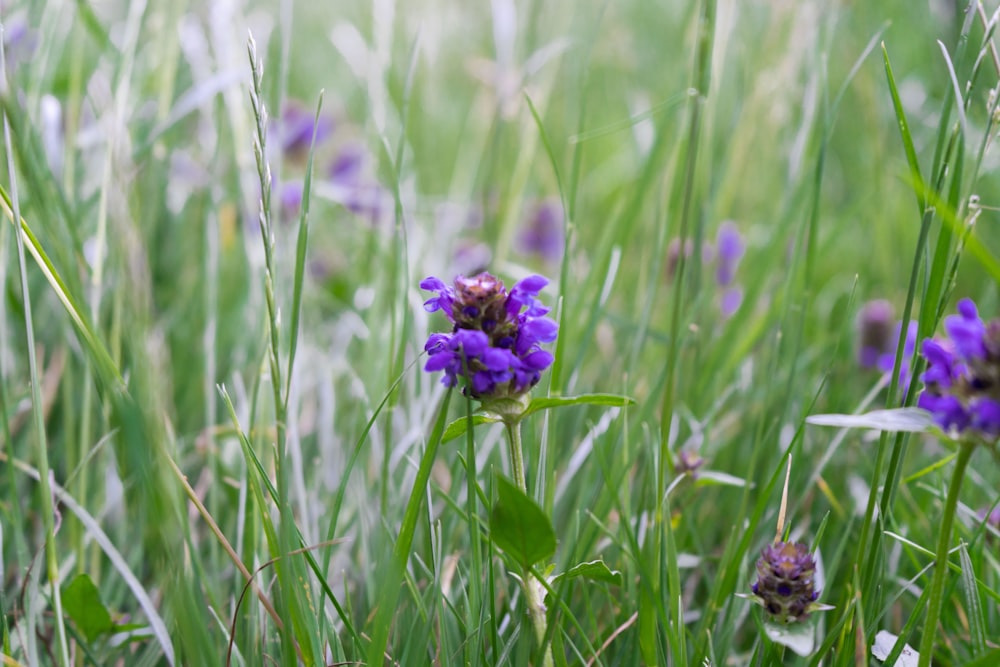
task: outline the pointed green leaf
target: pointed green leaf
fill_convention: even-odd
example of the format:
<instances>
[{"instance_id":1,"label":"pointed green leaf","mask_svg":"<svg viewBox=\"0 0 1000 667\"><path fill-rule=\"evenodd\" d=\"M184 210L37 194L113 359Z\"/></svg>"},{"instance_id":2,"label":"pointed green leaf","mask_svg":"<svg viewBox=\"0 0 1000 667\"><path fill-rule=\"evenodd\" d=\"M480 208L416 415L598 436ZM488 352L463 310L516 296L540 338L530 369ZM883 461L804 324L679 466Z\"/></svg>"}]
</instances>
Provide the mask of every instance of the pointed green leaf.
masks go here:
<instances>
[{"instance_id":1,"label":"pointed green leaf","mask_svg":"<svg viewBox=\"0 0 1000 667\"><path fill-rule=\"evenodd\" d=\"M571 397L546 397L532 399L527 410L525 411L524 416L543 410L551 408L578 405L595 405L609 407L622 407L633 404L635 400L625 396L610 394L597 393L593 394L587 394Z\"/></svg>"},{"instance_id":2,"label":"pointed green leaf","mask_svg":"<svg viewBox=\"0 0 1000 667\"><path fill-rule=\"evenodd\" d=\"M743 478L717 471L709 470L703 470L697 472L696 479L696 486L713 486L718 485L725 486L746 487L749 482Z\"/></svg>"},{"instance_id":3,"label":"pointed green leaf","mask_svg":"<svg viewBox=\"0 0 1000 667\"><path fill-rule=\"evenodd\" d=\"M88 574L80 574L63 590L62 599L63 608L88 640L92 641L102 634L109 632L114 628L111 616L101 599L97 588Z\"/></svg>"},{"instance_id":4,"label":"pointed green leaf","mask_svg":"<svg viewBox=\"0 0 1000 667\"><path fill-rule=\"evenodd\" d=\"M859 415L837 414L826 414L809 416L806 420L809 424L847 428L867 428L885 431L904 432L925 432L935 425L930 413L918 408L900 408L897 409L878 410Z\"/></svg>"},{"instance_id":5,"label":"pointed green leaf","mask_svg":"<svg viewBox=\"0 0 1000 667\"><path fill-rule=\"evenodd\" d=\"M498 477L497 486L498 499L491 512L490 525L493 540L500 548L526 568L550 557L556 550L556 537L549 518L539 506L520 489L504 477Z\"/></svg>"},{"instance_id":6,"label":"pointed green leaf","mask_svg":"<svg viewBox=\"0 0 1000 667\"><path fill-rule=\"evenodd\" d=\"M577 564L565 572L556 576L551 583L553 587L561 580L576 578L583 578L595 581L607 583L619 586L622 584L622 575L620 571L612 570L601 560L596 560Z\"/></svg>"},{"instance_id":7,"label":"pointed green leaf","mask_svg":"<svg viewBox=\"0 0 1000 667\"><path fill-rule=\"evenodd\" d=\"M442 443L453 440L465 434L468 429L470 420L465 416L450 423L446 428L442 436ZM498 416L480 414L472 416L471 420L473 427L486 423L499 423L501 420Z\"/></svg>"}]
</instances>

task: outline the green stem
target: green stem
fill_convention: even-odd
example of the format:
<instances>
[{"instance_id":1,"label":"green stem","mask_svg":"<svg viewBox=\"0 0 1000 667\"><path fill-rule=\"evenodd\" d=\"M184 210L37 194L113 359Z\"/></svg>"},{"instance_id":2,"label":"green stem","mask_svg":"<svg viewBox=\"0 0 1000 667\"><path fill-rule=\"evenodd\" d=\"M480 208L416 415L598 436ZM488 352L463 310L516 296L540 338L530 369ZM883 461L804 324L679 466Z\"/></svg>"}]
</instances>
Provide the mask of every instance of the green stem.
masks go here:
<instances>
[{"instance_id":1,"label":"green stem","mask_svg":"<svg viewBox=\"0 0 1000 667\"><path fill-rule=\"evenodd\" d=\"M544 644L547 630L547 620L544 600L545 590L526 567L522 572L521 581L529 612L539 645ZM524 471L522 446L520 426L520 418L505 420L512 467L513 478L519 489L527 494L526 478ZM554 665L551 646L545 646L543 662L544 667L550 667Z\"/></svg>"},{"instance_id":2,"label":"green stem","mask_svg":"<svg viewBox=\"0 0 1000 667\"><path fill-rule=\"evenodd\" d=\"M943 604L944 590L947 579L949 549L953 522L957 507L959 494L965 471L975 447L973 442L963 441L960 445L953 473L947 493L940 529L935 561L935 568L929 592L929 600L919 652L919 667L929 667L931 664L937 626Z\"/></svg>"}]
</instances>

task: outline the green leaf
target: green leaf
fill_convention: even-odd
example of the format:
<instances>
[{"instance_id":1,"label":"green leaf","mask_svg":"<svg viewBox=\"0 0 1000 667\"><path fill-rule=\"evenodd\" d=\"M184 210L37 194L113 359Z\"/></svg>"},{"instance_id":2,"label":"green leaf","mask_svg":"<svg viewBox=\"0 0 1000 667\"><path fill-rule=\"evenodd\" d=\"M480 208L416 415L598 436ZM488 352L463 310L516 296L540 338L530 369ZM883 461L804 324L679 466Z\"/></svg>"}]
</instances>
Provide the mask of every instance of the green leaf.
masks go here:
<instances>
[{"instance_id":1,"label":"green leaf","mask_svg":"<svg viewBox=\"0 0 1000 667\"><path fill-rule=\"evenodd\" d=\"M867 428L885 431L902 432L925 432L934 426L933 419L929 413L919 408L910 408L878 410L859 415L837 414L824 414L807 417L806 422L813 425L830 426L844 428Z\"/></svg>"},{"instance_id":2,"label":"green leaf","mask_svg":"<svg viewBox=\"0 0 1000 667\"><path fill-rule=\"evenodd\" d=\"M526 411L524 416L543 410L551 408L578 405L596 405L610 407L622 407L633 404L635 400L625 396L610 394L596 393L594 394L587 394L571 397L548 397L532 399Z\"/></svg>"},{"instance_id":3,"label":"green leaf","mask_svg":"<svg viewBox=\"0 0 1000 667\"><path fill-rule=\"evenodd\" d=\"M498 477L497 486L498 499L492 510L490 521L490 528L494 542L504 551L519 562L525 569L553 555L556 548L556 538L551 522L541 507L510 481L503 477Z\"/></svg>"},{"instance_id":4,"label":"green leaf","mask_svg":"<svg viewBox=\"0 0 1000 667\"><path fill-rule=\"evenodd\" d=\"M65 611L88 640L92 641L102 634L110 632L114 627L110 613L104 605L96 586L87 574L79 574L63 591L62 603Z\"/></svg>"},{"instance_id":5,"label":"green leaf","mask_svg":"<svg viewBox=\"0 0 1000 667\"><path fill-rule=\"evenodd\" d=\"M696 486L731 486L743 488L750 484L751 488L753 485L743 478L727 474L722 472L709 470L703 470L697 472L696 479Z\"/></svg>"},{"instance_id":6,"label":"green leaf","mask_svg":"<svg viewBox=\"0 0 1000 667\"><path fill-rule=\"evenodd\" d=\"M450 441L462 436L467 432L470 419L463 417L448 424L442 436L442 443ZM472 416L471 420L473 427L486 423L497 423L502 421L498 416L480 414Z\"/></svg>"},{"instance_id":7,"label":"green leaf","mask_svg":"<svg viewBox=\"0 0 1000 667\"><path fill-rule=\"evenodd\" d=\"M622 585L622 575L620 571L611 570L601 559L577 564L565 572L556 576L550 584L554 587L558 581L574 578L583 578L595 581L607 583L618 586Z\"/></svg>"}]
</instances>

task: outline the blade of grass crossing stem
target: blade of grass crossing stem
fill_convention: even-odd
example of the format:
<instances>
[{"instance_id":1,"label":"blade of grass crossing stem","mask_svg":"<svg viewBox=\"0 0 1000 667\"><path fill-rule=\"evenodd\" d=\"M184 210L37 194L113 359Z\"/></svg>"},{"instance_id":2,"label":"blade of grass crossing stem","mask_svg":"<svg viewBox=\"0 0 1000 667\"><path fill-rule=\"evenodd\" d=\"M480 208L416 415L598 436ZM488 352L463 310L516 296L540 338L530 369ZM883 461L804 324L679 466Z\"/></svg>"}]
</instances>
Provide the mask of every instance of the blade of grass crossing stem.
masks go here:
<instances>
[{"instance_id":1,"label":"blade of grass crossing stem","mask_svg":"<svg viewBox=\"0 0 1000 667\"><path fill-rule=\"evenodd\" d=\"M404 86L400 112L400 133L396 150L392 151L387 134L381 134L383 148L389 160L390 174L393 195L395 232L393 236L392 251L387 280L389 286L385 293L389 295L401 295L398 302L402 309L401 324L396 300L389 296L389 339L388 348L391 352L387 370L387 383L399 374L395 369L402 367L409 338L410 319L406 296L410 289L407 283L409 278L408 241L400 185L402 165L406 143L409 115L408 110L415 72L419 42L419 35L414 41L409 54L409 66ZM381 480L390 480L391 448L384 449L381 473ZM380 490L380 507L383 515L388 514L389 484L383 483ZM389 406L390 415L395 405L395 393L389 392Z\"/></svg>"},{"instance_id":2,"label":"blade of grass crossing stem","mask_svg":"<svg viewBox=\"0 0 1000 667\"><path fill-rule=\"evenodd\" d=\"M372 640L369 646L367 661L369 665L379 665L383 663L394 613L399 594L399 589L410 553L416 527L420 514L436 453L447 422L448 407L452 393L450 388L444 395L435 424L420 462L412 491L406 507L399 535L393 550L391 563L388 571L382 580L377 609L372 628Z\"/></svg>"},{"instance_id":3,"label":"blade of grass crossing stem","mask_svg":"<svg viewBox=\"0 0 1000 667\"><path fill-rule=\"evenodd\" d=\"M298 530L294 520L289 489L289 472L285 464L288 458L286 432L287 415L285 409L287 397L283 397L279 319L275 293L276 269L271 197L271 174L267 159L267 115L263 100L263 66L257 55L255 40L250 35L247 50L252 76L250 99L255 120L255 135L254 150L261 191L259 223L264 254L264 292L267 310L269 366L276 430L274 463L277 491L276 501L280 518L277 544L271 544L272 557L282 556L298 548L302 539L296 539ZM283 658L288 665L295 664L296 637L301 657L307 665L315 664L316 656L321 654L318 642L315 614L307 613L305 602L311 590L307 587L303 596L302 586L307 580L300 560L281 558L274 563L280 590L278 605L290 617L292 630L281 633ZM267 510L262 506L259 510L263 513ZM290 367L286 371L290 375L292 371Z\"/></svg>"},{"instance_id":4,"label":"blade of grass crossing stem","mask_svg":"<svg viewBox=\"0 0 1000 667\"><path fill-rule=\"evenodd\" d=\"M306 170L303 183L301 209L299 220L293 283L293 295L289 333L288 374L286 381L284 403L287 414L295 358L297 350L306 257L308 243L310 199L316 137L323 101L323 94L321 91L317 104Z\"/></svg>"},{"instance_id":5,"label":"blade of grass crossing stem","mask_svg":"<svg viewBox=\"0 0 1000 667\"><path fill-rule=\"evenodd\" d=\"M46 429L36 351L31 299L29 290L24 237L20 234L15 234L19 280L23 311L29 371L31 383L31 406L33 426L33 443L38 464L42 513L45 533L45 549L48 580L50 584L59 661L63 665L70 666L68 644L61 600L59 560L55 538L55 517L50 475ZM5 111L3 119L4 144L7 154L7 169L10 180L12 220L17 221L21 220L15 167L10 134L10 127ZM0 66L4 65L1 47L0 49Z\"/></svg>"}]
</instances>

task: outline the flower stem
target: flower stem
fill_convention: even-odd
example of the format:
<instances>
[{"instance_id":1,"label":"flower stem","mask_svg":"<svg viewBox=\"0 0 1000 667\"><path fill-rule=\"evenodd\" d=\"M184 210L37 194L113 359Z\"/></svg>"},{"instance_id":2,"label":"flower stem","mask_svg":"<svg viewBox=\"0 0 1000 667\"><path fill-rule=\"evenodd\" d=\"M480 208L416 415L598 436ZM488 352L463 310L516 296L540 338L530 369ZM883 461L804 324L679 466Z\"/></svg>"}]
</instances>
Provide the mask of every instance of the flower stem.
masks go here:
<instances>
[{"instance_id":1,"label":"flower stem","mask_svg":"<svg viewBox=\"0 0 1000 667\"><path fill-rule=\"evenodd\" d=\"M547 630L546 608L544 602L545 589L525 567L521 579L522 585L530 615L537 639L540 645L544 643ZM512 467L513 478L519 489L527 494L526 479L524 469L520 425L520 419L505 420ZM551 667L554 665L551 647L546 645L543 660L543 667Z\"/></svg>"},{"instance_id":2,"label":"flower stem","mask_svg":"<svg viewBox=\"0 0 1000 667\"><path fill-rule=\"evenodd\" d=\"M947 493L941 524L935 560L935 567L929 593L929 599L919 653L919 667L929 667L931 663L938 621L943 604L944 590L947 579L949 551L953 522L957 507L959 494L965 471L975 447L973 442L963 441L960 445L952 476Z\"/></svg>"}]
</instances>

